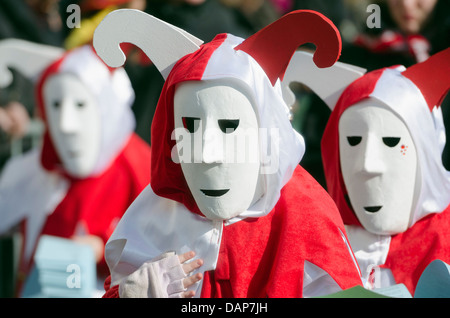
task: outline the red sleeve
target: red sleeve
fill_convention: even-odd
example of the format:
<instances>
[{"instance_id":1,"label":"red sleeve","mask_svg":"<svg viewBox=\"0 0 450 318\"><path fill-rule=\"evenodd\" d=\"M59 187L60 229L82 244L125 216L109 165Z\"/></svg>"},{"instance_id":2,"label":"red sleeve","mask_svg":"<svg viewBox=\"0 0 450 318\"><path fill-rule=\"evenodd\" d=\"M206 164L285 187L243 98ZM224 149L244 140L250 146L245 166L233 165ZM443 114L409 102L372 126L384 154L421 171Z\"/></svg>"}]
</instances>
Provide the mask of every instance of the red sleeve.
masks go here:
<instances>
[{"instance_id":1,"label":"red sleeve","mask_svg":"<svg viewBox=\"0 0 450 318\"><path fill-rule=\"evenodd\" d=\"M105 294L101 297L104 298L120 298L118 289L119 285L112 286L112 287L110 286L111 282L111 276L108 276L105 280L104 286L105 292Z\"/></svg>"}]
</instances>

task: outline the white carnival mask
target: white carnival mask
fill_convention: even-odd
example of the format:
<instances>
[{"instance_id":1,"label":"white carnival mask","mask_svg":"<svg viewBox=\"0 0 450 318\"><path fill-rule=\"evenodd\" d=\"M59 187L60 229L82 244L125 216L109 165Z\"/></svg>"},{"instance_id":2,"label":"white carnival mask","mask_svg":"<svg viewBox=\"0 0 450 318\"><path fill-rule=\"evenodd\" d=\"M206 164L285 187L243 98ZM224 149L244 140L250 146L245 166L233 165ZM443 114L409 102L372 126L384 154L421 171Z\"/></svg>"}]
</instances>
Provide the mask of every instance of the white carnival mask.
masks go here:
<instances>
[{"instance_id":1,"label":"white carnival mask","mask_svg":"<svg viewBox=\"0 0 450 318\"><path fill-rule=\"evenodd\" d=\"M201 212L208 218L214 220L226 220L236 216L245 211L262 195L259 179L260 164L258 134L258 121L249 96L235 82L223 80L219 83L210 81L186 82L176 88L174 100L175 136L177 140L176 151L184 175L189 188Z\"/></svg>"},{"instance_id":2,"label":"white carnival mask","mask_svg":"<svg viewBox=\"0 0 450 318\"><path fill-rule=\"evenodd\" d=\"M341 168L344 181L353 210L364 228L370 232L377 234L391 235L403 232L408 228L414 205L416 185L416 175L418 175L418 161L415 146L408 129L402 120L385 106L382 102L372 99L368 99L347 109L342 115L339 122L339 143Z\"/></svg>"},{"instance_id":3,"label":"white carnival mask","mask_svg":"<svg viewBox=\"0 0 450 318\"><path fill-rule=\"evenodd\" d=\"M99 156L101 128L100 116L98 108L97 102L90 90L75 75L68 73L62 73L50 77L44 85L43 92L44 101L48 124L48 129L56 150L66 171L73 176L83 178L89 176L93 170Z\"/></svg>"}]
</instances>

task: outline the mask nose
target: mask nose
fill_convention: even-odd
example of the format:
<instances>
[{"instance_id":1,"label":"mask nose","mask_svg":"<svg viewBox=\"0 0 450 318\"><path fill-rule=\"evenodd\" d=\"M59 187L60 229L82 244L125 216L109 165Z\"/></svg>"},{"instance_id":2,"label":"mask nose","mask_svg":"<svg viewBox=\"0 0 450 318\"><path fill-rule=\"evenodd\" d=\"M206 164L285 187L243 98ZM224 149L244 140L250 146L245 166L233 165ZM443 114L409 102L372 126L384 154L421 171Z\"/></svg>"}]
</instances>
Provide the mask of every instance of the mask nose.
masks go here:
<instances>
[{"instance_id":1,"label":"mask nose","mask_svg":"<svg viewBox=\"0 0 450 318\"><path fill-rule=\"evenodd\" d=\"M373 176L379 175L383 173L385 169L385 160L388 158L384 158L381 149L382 143L381 139L379 140L374 136L369 135L361 156L361 164L360 171L364 174L368 175Z\"/></svg>"},{"instance_id":2,"label":"mask nose","mask_svg":"<svg viewBox=\"0 0 450 318\"><path fill-rule=\"evenodd\" d=\"M69 100L63 100L60 106L61 107L59 125L60 131L67 134L74 133L78 131L80 127L79 117L75 107L76 106L73 101Z\"/></svg>"},{"instance_id":3,"label":"mask nose","mask_svg":"<svg viewBox=\"0 0 450 318\"><path fill-rule=\"evenodd\" d=\"M216 127L212 125L207 124L203 133L202 152L202 162L207 164L218 163L224 163L223 135L223 133Z\"/></svg>"}]
</instances>

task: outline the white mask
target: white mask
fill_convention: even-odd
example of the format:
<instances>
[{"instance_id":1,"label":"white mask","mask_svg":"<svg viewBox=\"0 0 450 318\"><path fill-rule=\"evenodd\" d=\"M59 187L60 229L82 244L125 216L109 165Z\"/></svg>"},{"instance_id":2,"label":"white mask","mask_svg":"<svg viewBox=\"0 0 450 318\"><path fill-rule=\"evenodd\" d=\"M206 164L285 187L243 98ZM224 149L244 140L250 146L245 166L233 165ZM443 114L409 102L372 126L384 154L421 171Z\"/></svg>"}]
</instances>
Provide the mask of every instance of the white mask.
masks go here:
<instances>
[{"instance_id":1,"label":"white mask","mask_svg":"<svg viewBox=\"0 0 450 318\"><path fill-rule=\"evenodd\" d=\"M44 85L43 92L45 108L47 116L48 125L49 132L57 152L67 172L73 176L81 178L87 177L93 170L99 156L101 128L100 116L96 100L90 91L75 75L67 73L62 73L50 77Z\"/></svg>"},{"instance_id":2,"label":"white mask","mask_svg":"<svg viewBox=\"0 0 450 318\"><path fill-rule=\"evenodd\" d=\"M344 181L352 207L363 227L370 232L377 234L391 235L403 232L408 228L414 205L418 164L416 149L408 129L402 120L385 106L382 102L372 99L368 99L344 111L339 122L339 143L341 168Z\"/></svg>"},{"instance_id":3,"label":"white mask","mask_svg":"<svg viewBox=\"0 0 450 318\"><path fill-rule=\"evenodd\" d=\"M177 141L176 150L187 184L201 212L208 218L214 220L226 220L236 216L245 211L262 195L260 187L259 176L260 164L258 134L258 121L249 96L232 81L223 81L219 83L211 81L185 82L176 88L174 99L175 135Z\"/></svg>"}]
</instances>

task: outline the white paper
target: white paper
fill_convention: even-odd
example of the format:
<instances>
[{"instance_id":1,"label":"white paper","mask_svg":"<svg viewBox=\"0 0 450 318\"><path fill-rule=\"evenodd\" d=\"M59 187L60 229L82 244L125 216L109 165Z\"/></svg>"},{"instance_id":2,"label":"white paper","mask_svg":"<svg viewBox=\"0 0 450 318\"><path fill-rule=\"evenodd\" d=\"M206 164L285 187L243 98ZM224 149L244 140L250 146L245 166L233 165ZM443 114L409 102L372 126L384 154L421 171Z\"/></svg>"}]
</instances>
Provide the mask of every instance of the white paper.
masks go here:
<instances>
[{"instance_id":1,"label":"white paper","mask_svg":"<svg viewBox=\"0 0 450 318\"><path fill-rule=\"evenodd\" d=\"M263 194L259 184L260 159L259 154L258 123L256 115L248 95L235 83L224 79L216 81L187 82L178 87L175 92L174 105L175 124L178 153L182 170L190 190L200 210L207 218L226 220L236 216L248 209L252 203ZM186 125L196 126L186 128Z\"/></svg>"}]
</instances>

